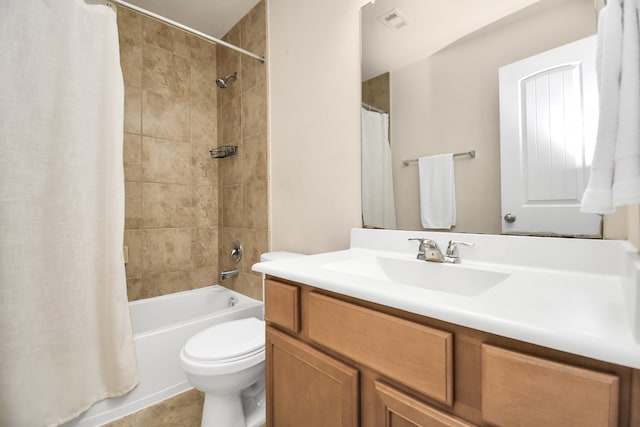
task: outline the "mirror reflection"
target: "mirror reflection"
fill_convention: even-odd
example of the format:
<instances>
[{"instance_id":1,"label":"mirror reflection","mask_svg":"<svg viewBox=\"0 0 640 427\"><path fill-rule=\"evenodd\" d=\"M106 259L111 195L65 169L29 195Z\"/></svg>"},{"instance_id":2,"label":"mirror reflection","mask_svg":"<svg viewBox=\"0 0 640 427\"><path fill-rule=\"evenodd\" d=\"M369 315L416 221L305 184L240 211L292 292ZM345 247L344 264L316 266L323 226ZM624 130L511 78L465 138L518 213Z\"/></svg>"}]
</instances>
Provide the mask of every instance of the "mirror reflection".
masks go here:
<instances>
[{"instance_id":1,"label":"mirror reflection","mask_svg":"<svg viewBox=\"0 0 640 427\"><path fill-rule=\"evenodd\" d=\"M457 232L498 234L502 232L500 152L500 117L498 68L596 34L596 11L593 0L486 0L458 0L443 2L428 0L379 0L362 8L362 64L363 138L375 137L375 145L363 144L363 219L366 226L412 230L426 229L421 218L418 157L475 151L475 157L462 155L451 159L453 180L455 184L455 226L442 228ZM377 172L365 176L367 168Z\"/></svg>"}]
</instances>

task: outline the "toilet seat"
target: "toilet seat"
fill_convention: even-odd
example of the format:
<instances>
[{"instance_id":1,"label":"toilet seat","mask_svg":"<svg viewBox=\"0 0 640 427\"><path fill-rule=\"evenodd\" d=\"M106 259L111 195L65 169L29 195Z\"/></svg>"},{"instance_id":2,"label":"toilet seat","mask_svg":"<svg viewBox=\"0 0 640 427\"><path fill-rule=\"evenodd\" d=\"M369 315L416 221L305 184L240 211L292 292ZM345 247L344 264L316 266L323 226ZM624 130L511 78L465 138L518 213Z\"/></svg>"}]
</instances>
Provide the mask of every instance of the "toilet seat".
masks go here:
<instances>
[{"instance_id":1,"label":"toilet seat","mask_svg":"<svg viewBox=\"0 0 640 427\"><path fill-rule=\"evenodd\" d=\"M265 343L265 322L255 318L246 318L231 321L212 326L192 336L184 346L183 355L195 362L216 364L232 362L250 358L264 351Z\"/></svg>"}]
</instances>

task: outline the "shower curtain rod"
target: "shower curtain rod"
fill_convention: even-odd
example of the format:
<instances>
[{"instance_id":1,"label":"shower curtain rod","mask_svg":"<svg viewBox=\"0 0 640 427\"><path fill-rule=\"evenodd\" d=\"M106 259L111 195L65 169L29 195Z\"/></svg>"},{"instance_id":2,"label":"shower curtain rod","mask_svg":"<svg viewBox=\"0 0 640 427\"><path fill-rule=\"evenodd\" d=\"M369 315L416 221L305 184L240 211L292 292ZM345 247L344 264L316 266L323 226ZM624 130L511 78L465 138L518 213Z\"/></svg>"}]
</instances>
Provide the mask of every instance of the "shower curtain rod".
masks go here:
<instances>
[{"instance_id":1,"label":"shower curtain rod","mask_svg":"<svg viewBox=\"0 0 640 427\"><path fill-rule=\"evenodd\" d=\"M258 55L234 45L224 41L208 35L167 18L121 0L108 0L106 5L115 4L137 12L156 20L182 30L201 38L223 46L258 60L263 63L266 61L265 57Z\"/></svg>"}]
</instances>

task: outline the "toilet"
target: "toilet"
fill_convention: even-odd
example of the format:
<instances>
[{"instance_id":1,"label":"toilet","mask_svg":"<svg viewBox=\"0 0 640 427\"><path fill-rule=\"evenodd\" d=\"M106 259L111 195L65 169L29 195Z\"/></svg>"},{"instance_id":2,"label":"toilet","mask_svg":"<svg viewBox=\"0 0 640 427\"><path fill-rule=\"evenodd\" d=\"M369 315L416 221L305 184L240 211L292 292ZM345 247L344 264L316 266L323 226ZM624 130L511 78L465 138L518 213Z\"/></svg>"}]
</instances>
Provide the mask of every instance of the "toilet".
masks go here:
<instances>
[{"instance_id":1,"label":"toilet","mask_svg":"<svg viewBox=\"0 0 640 427\"><path fill-rule=\"evenodd\" d=\"M256 427L264 424L266 418L265 411L264 371L265 367L265 322L256 318L246 318L217 324L197 333L189 339L181 351L180 358L187 379L193 387L205 393L205 399L201 427Z\"/></svg>"},{"instance_id":2,"label":"toilet","mask_svg":"<svg viewBox=\"0 0 640 427\"><path fill-rule=\"evenodd\" d=\"M187 341L180 354L181 363L187 379L193 387L205 393L205 399L201 427L259 427L266 423L265 379L265 322L256 318L246 318L217 324L195 334ZM304 255L283 251L275 251L262 254L260 260L264 262L299 257Z\"/></svg>"}]
</instances>

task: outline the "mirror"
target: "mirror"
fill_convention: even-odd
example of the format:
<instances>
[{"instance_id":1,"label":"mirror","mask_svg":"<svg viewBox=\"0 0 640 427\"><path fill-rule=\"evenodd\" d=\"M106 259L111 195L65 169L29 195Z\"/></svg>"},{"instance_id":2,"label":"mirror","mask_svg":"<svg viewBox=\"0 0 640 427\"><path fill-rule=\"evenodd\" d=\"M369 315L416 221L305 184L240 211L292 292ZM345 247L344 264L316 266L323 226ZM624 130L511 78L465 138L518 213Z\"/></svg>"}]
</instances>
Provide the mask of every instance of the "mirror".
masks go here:
<instances>
[{"instance_id":1,"label":"mirror","mask_svg":"<svg viewBox=\"0 0 640 427\"><path fill-rule=\"evenodd\" d=\"M596 11L593 0L496 0L453 0L445 2L432 0L378 0L362 7L362 57L363 102L389 113L389 141L397 230L421 230L417 162L410 162L406 167L402 162L436 154L475 152L475 157L461 156L454 159L457 220L451 231L497 234L501 233L500 132L498 85L498 68L596 33Z\"/></svg>"}]
</instances>

